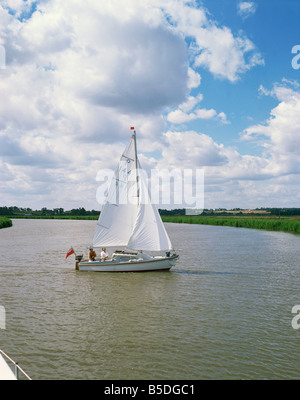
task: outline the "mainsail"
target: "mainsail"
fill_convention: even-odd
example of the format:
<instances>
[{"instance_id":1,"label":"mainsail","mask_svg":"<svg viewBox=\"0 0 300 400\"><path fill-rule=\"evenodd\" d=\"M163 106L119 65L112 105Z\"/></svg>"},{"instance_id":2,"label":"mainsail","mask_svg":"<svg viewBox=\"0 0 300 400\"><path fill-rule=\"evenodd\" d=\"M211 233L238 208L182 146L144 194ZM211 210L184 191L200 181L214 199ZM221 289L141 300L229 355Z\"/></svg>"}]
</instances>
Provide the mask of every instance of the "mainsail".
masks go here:
<instances>
[{"instance_id":1,"label":"mainsail","mask_svg":"<svg viewBox=\"0 0 300 400\"><path fill-rule=\"evenodd\" d=\"M112 180L105 203L103 206L96 228L93 241L93 247L124 246L136 250L160 251L172 249L172 245L161 219L156 206L152 204L146 183L137 157L135 130L131 140L125 149L119 162L118 167Z\"/></svg>"}]
</instances>

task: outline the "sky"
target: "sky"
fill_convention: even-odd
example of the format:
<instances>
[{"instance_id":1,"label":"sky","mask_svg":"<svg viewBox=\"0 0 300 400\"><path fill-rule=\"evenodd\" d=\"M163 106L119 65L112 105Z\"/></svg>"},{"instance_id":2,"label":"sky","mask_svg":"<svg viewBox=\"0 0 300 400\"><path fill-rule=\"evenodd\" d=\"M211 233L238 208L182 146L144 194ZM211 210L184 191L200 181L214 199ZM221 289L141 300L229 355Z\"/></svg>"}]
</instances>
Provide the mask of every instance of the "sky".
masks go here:
<instances>
[{"instance_id":1,"label":"sky","mask_svg":"<svg viewBox=\"0 0 300 400\"><path fill-rule=\"evenodd\" d=\"M221 208L300 207L300 2L296 0L261 0L251 1L229 0L64 0L0 0L0 206L63 208L67 210L72 208L101 209L96 195L99 187L99 171L109 168L114 169L131 135L130 126L136 127L140 162L146 171L157 169L204 170L204 208Z\"/></svg>"}]
</instances>

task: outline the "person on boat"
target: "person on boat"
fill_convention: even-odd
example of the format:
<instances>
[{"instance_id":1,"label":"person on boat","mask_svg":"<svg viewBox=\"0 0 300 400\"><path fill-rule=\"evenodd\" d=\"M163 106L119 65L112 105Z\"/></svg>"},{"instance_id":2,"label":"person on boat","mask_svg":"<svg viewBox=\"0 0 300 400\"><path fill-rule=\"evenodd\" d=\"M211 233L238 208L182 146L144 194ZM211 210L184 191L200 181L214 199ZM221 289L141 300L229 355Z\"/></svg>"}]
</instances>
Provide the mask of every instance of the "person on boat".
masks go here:
<instances>
[{"instance_id":1,"label":"person on boat","mask_svg":"<svg viewBox=\"0 0 300 400\"><path fill-rule=\"evenodd\" d=\"M106 252L106 248L102 248L101 256L101 260L104 261L108 258L108 253Z\"/></svg>"},{"instance_id":2,"label":"person on boat","mask_svg":"<svg viewBox=\"0 0 300 400\"><path fill-rule=\"evenodd\" d=\"M90 250L88 254L88 257L89 261L94 261L96 257L96 252L92 249L94 248L90 248Z\"/></svg>"}]
</instances>

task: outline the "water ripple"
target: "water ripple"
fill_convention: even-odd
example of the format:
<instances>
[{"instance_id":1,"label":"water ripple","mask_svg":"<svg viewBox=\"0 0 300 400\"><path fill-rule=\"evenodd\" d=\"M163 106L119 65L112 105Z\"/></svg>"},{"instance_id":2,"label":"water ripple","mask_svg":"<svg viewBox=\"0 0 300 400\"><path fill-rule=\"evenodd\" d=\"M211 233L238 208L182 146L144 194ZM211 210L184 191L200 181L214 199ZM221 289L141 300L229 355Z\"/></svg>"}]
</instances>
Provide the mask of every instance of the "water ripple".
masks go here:
<instances>
[{"instance_id":1,"label":"water ripple","mask_svg":"<svg viewBox=\"0 0 300 400\"><path fill-rule=\"evenodd\" d=\"M17 360L33 379L299 379L300 371L298 356L300 349L299 332L291 328L291 309L294 304L300 304L299 292L300 238L280 233L232 229L225 234L222 227L215 229L203 226L167 224L167 229L176 248L182 248L178 264L170 272L137 274L104 274L82 273L75 271L71 256L66 262L64 256L71 243L81 253L89 242L95 223L91 221L20 220L14 222L14 227L0 231L1 277L1 304L6 309L6 329L0 331L1 348Z\"/></svg>"}]
</instances>

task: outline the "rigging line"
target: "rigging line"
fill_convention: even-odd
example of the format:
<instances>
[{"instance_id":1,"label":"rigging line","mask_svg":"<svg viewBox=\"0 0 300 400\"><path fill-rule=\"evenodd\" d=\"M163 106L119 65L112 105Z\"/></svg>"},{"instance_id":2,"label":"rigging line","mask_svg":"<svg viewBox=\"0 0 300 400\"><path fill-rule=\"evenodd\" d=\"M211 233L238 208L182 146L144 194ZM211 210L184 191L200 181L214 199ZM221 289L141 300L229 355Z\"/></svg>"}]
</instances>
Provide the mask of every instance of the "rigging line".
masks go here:
<instances>
[{"instance_id":1,"label":"rigging line","mask_svg":"<svg viewBox=\"0 0 300 400\"><path fill-rule=\"evenodd\" d=\"M123 180L119 178L115 178L115 181L118 181L123 183L127 183L127 181L125 180Z\"/></svg>"},{"instance_id":2,"label":"rigging line","mask_svg":"<svg viewBox=\"0 0 300 400\"><path fill-rule=\"evenodd\" d=\"M132 161L134 161L134 159L128 156L124 155L121 156L125 158L126 158Z\"/></svg>"}]
</instances>

